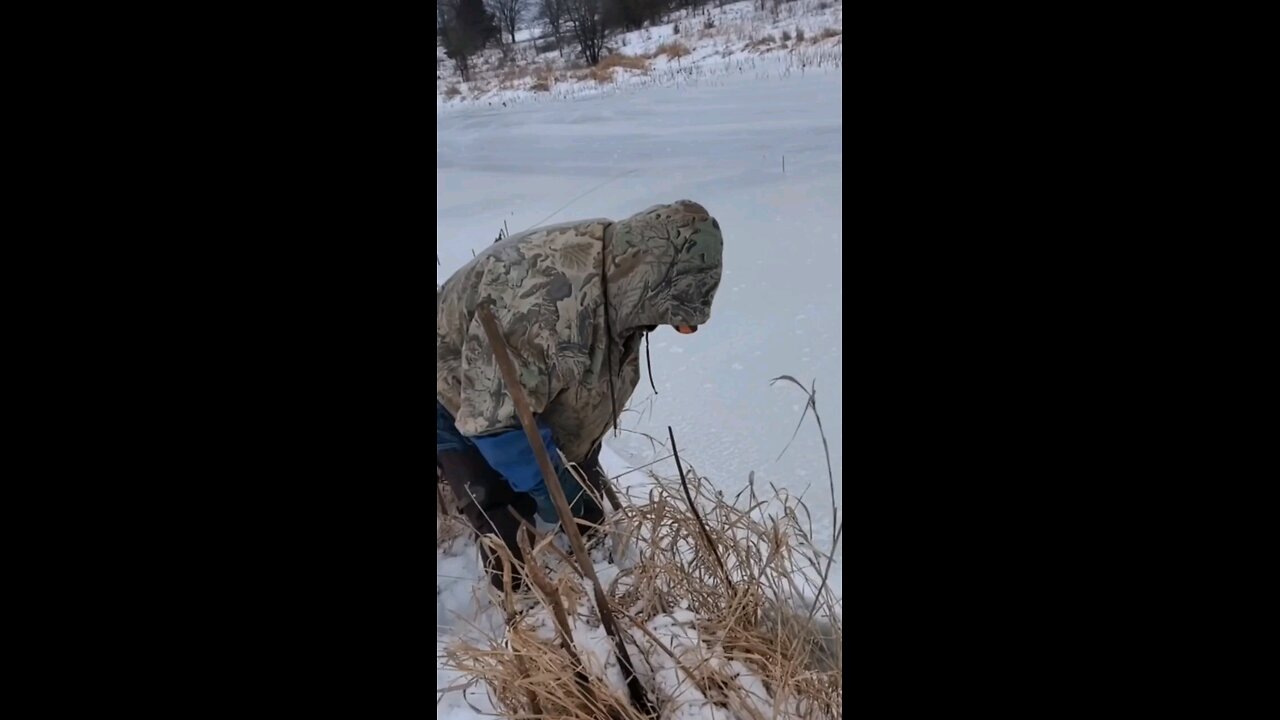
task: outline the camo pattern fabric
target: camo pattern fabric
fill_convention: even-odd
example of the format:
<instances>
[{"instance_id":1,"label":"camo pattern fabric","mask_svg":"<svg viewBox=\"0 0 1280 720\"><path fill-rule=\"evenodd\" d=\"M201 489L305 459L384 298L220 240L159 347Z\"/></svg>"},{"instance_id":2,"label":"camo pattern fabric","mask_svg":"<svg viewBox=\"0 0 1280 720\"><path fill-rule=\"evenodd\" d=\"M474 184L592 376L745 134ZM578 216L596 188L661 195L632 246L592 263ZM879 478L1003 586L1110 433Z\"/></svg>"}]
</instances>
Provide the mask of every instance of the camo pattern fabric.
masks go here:
<instances>
[{"instance_id":1,"label":"camo pattern fabric","mask_svg":"<svg viewBox=\"0 0 1280 720\"><path fill-rule=\"evenodd\" d=\"M475 437L521 426L477 313L479 305L489 305L510 349L533 412L548 423L565 458L581 462L616 421L610 398L610 383L620 413L639 382L639 341L648 326L707 323L720 280L723 242L719 224L700 204L685 200L652 207L624 220L592 219L541 227L497 241L456 272L437 292L437 398L454 417L461 434Z\"/></svg>"}]
</instances>

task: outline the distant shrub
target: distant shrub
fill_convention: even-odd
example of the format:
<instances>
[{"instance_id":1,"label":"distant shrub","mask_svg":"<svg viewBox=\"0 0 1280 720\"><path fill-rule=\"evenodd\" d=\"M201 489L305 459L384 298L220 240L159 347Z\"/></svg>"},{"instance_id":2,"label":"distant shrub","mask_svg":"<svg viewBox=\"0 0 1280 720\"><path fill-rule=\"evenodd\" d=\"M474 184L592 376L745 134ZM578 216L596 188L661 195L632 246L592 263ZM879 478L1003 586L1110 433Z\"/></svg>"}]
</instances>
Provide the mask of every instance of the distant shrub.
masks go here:
<instances>
[{"instance_id":1,"label":"distant shrub","mask_svg":"<svg viewBox=\"0 0 1280 720\"><path fill-rule=\"evenodd\" d=\"M601 59L596 68L602 71L608 71L616 67L620 67L633 70L642 71L648 70L648 61L644 58L621 54L612 54Z\"/></svg>"},{"instance_id":2,"label":"distant shrub","mask_svg":"<svg viewBox=\"0 0 1280 720\"><path fill-rule=\"evenodd\" d=\"M662 43L658 46L655 52L655 57L659 55L666 55L672 59L677 59L689 55L691 51L688 47L679 41L670 41Z\"/></svg>"}]
</instances>

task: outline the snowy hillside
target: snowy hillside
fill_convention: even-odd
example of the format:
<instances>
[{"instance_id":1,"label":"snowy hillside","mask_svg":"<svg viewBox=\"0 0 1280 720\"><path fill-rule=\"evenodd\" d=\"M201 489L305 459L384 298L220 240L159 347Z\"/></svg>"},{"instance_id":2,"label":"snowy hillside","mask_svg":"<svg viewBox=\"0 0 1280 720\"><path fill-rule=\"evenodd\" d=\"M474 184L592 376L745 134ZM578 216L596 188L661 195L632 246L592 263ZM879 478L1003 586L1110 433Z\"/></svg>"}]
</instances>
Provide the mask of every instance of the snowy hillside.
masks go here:
<instances>
[{"instance_id":1,"label":"snowy hillside","mask_svg":"<svg viewBox=\"0 0 1280 720\"><path fill-rule=\"evenodd\" d=\"M532 89L533 76L503 81L492 66L480 71L474 84L460 84L447 60L437 64L437 282L442 282L504 230L512 233L551 222L600 217L620 219L658 203L690 198L716 216L724 233L724 274L709 323L688 337L662 327L651 336L653 393L646 369L623 417L624 433L606 438L605 468L614 476L641 465L666 479L678 476L667 444L667 425L675 431L682 461L732 499L753 477L756 492L801 498L812 519L812 538L820 553L830 553L837 508L843 517L842 78L839 33L814 41L826 28L841 29L841 2L800 0L778 6L790 15L775 22L753 2L710 9L713 27L701 37L693 17L681 19L679 38L691 51L680 58L652 55L675 36L674 22L628 34L617 42L616 53L647 57L643 71L615 65L604 82L567 74L544 91ZM502 628L502 614L488 603L473 544L452 541L437 557L437 656L462 636L492 635ZM457 673L438 668L438 717L459 720L492 710L484 693L474 687L464 696ZM806 395L790 382L769 383L783 374L816 386L817 408L828 440L835 495L828 487L826 454L811 411L805 416ZM621 477L621 488L642 501L650 481L642 471ZM837 545L829 585L842 598L842 545ZM582 73L543 53L535 62L553 65L549 72ZM661 631L679 631L684 617L671 616ZM796 26L803 28L806 40L796 43ZM749 47L770 34L776 42ZM688 718L735 716L692 713Z\"/></svg>"},{"instance_id":2,"label":"snowy hillside","mask_svg":"<svg viewBox=\"0 0 1280 720\"><path fill-rule=\"evenodd\" d=\"M818 67L839 68L842 62L843 29L842 0L756 0L673 12L663 23L611 37L606 44L607 54L599 66L590 69L576 57L576 50L566 43L562 53L555 50L541 29L531 28L516 35L522 41L500 48L491 48L474 60L471 82L463 82L452 62L437 48L437 108L475 104L499 107L519 102L535 102L633 90L653 86L679 86L697 80L737 74L764 75L796 72Z\"/></svg>"}]
</instances>

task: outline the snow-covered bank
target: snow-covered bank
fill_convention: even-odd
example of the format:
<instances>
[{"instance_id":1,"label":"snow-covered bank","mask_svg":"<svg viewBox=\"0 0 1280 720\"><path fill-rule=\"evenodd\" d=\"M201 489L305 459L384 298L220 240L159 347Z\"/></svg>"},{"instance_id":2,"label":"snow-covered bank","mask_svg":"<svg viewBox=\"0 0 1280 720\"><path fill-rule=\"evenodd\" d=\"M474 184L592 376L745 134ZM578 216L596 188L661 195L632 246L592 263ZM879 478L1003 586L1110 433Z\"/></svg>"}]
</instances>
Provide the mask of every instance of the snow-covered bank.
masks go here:
<instances>
[{"instance_id":1,"label":"snow-covered bank","mask_svg":"<svg viewBox=\"0 0 1280 720\"><path fill-rule=\"evenodd\" d=\"M823 582L830 561L808 543L804 520L794 502L764 502L750 494L728 501L694 477L687 478L700 513L690 513L681 486L652 477L629 483L633 492L648 484L647 499L610 516L608 541L596 544L590 555L639 681L664 720L751 720L764 717L811 720L842 717L842 620L839 600ZM469 575L438 576L438 716L458 720L497 710L516 715L533 712L556 718L642 717L635 713L613 645L601 624L591 587L555 551L536 550L540 591L504 598L489 594L472 540L467 535L445 542L440 566ZM603 464L616 476L621 459L606 453ZM571 652L561 645L562 629L574 638ZM580 660L587 671L576 672Z\"/></svg>"},{"instance_id":2,"label":"snow-covered bank","mask_svg":"<svg viewBox=\"0 0 1280 720\"><path fill-rule=\"evenodd\" d=\"M614 57L591 69L576 60L572 47L563 54L548 48L539 53L528 31L517 45L491 49L473 60L472 81L464 83L438 47L437 52L437 112L465 106L504 107L527 102L542 102L632 91L652 87L688 87L732 75L768 76L841 67L843 54L843 9L841 0L798 0L787 2L757 0L674 12L665 22L612 37L607 45Z\"/></svg>"}]
</instances>

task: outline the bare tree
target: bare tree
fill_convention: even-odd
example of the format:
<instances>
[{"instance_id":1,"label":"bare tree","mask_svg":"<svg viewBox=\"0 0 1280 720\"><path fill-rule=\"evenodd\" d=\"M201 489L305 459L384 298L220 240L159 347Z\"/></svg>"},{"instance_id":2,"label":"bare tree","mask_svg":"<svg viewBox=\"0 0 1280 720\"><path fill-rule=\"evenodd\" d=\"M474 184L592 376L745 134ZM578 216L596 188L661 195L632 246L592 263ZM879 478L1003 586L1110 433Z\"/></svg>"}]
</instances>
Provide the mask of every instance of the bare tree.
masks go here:
<instances>
[{"instance_id":1,"label":"bare tree","mask_svg":"<svg viewBox=\"0 0 1280 720\"><path fill-rule=\"evenodd\" d=\"M565 0L537 0L537 17L553 35L558 52L563 56L563 50L561 42L561 38L565 22L564 11Z\"/></svg>"},{"instance_id":2,"label":"bare tree","mask_svg":"<svg viewBox=\"0 0 1280 720\"><path fill-rule=\"evenodd\" d=\"M608 25L613 28L621 28L627 30L637 30L642 28L645 22L657 19L668 7L668 0L610 0L605 9Z\"/></svg>"},{"instance_id":3,"label":"bare tree","mask_svg":"<svg viewBox=\"0 0 1280 720\"><path fill-rule=\"evenodd\" d=\"M516 42L516 31L528 8L528 0L487 0L491 10L496 17L500 25L509 35L512 43Z\"/></svg>"},{"instance_id":4,"label":"bare tree","mask_svg":"<svg viewBox=\"0 0 1280 720\"><path fill-rule=\"evenodd\" d=\"M606 26L604 14L604 5L602 0L564 0L564 16L570 26L583 58L588 64L593 66L599 63L604 44Z\"/></svg>"}]
</instances>

